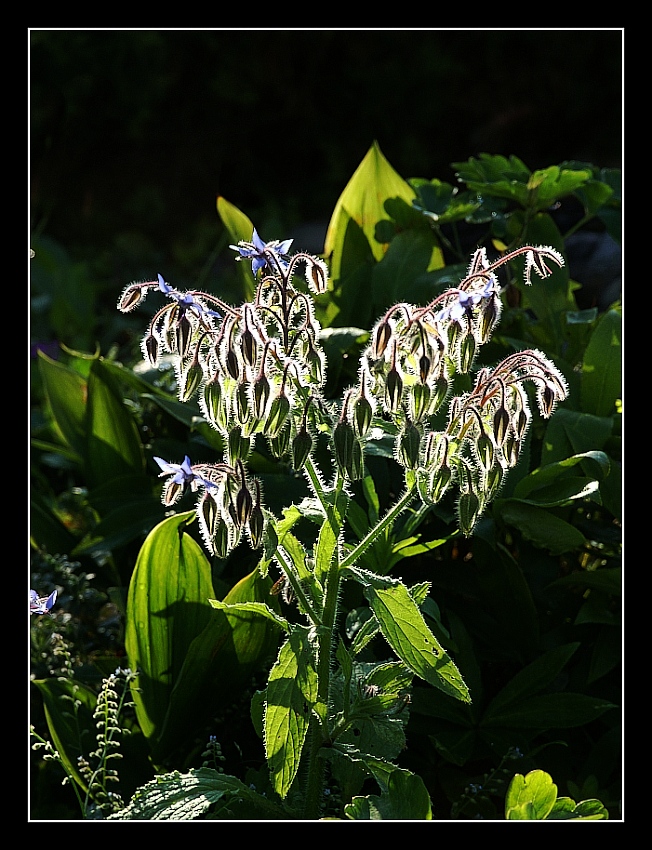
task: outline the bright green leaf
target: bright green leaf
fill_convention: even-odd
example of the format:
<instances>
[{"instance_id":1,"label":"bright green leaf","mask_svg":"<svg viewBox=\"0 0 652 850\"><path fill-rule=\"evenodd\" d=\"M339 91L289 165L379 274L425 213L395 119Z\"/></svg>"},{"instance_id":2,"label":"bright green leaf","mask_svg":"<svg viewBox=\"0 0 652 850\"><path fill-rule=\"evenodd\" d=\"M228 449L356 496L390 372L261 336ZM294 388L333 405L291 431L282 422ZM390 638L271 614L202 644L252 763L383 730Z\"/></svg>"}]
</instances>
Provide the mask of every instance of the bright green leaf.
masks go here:
<instances>
[{"instance_id":1,"label":"bright green leaf","mask_svg":"<svg viewBox=\"0 0 652 850\"><path fill-rule=\"evenodd\" d=\"M541 770L534 770L526 775L516 774L512 780L508 789L505 802L505 820L545 820L551 812L557 798L557 787L548 774Z\"/></svg>"}]
</instances>

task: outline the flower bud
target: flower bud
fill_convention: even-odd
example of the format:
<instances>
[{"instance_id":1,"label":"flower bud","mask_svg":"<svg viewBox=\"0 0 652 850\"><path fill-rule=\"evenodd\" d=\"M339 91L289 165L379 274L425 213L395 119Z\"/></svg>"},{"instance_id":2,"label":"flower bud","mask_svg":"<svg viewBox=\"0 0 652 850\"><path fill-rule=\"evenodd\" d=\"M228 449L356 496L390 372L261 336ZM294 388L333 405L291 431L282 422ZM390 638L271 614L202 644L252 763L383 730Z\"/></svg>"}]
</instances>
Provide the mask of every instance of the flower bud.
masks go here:
<instances>
[{"instance_id":1,"label":"flower bud","mask_svg":"<svg viewBox=\"0 0 652 850\"><path fill-rule=\"evenodd\" d=\"M467 373L471 367L475 356L477 347L475 338L472 333L467 333L460 342L459 355L459 368L461 373Z\"/></svg>"},{"instance_id":2,"label":"flower bud","mask_svg":"<svg viewBox=\"0 0 652 850\"><path fill-rule=\"evenodd\" d=\"M441 406L449 392L449 382L445 377L441 376L434 384L432 388L428 410L428 415L434 415Z\"/></svg>"},{"instance_id":3,"label":"flower bud","mask_svg":"<svg viewBox=\"0 0 652 850\"><path fill-rule=\"evenodd\" d=\"M265 418L270 392L270 385L266 376L261 372L254 381L253 388L253 393L254 409L256 417L261 420Z\"/></svg>"},{"instance_id":4,"label":"flower bud","mask_svg":"<svg viewBox=\"0 0 652 850\"><path fill-rule=\"evenodd\" d=\"M232 547L233 543L231 529L227 522L220 516L216 522L212 540L215 556L221 559L226 558Z\"/></svg>"},{"instance_id":5,"label":"flower bud","mask_svg":"<svg viewBox=\"0 0 652 850\"><path fill-rule=\"evenodd\" d=\"M502 406L495 411L493 422L493 428L494 438L497 445L502 446L504 442L509 429L510 419L509 415L506 409Z\"/></svg>"},{"instance_id":6,"label":"flower bud","mask_svg":"<svg viewBox=\"0 0 652 850\"><path fill-rule=\"evenodd\" d=\"M124 291L121 296L118 303L118 309L122 312L129 312L137 307L144 299L147 291L146 287L137 284L127 287Z\"/></svg>"},{"instance_id":7,"label":"flower bud","mask_svg":"<svg viewBox=\"0 0 652 850\"><path fill-rule=\"evenodd\" d=\"M273 437L268 437L268 443L271 452L276 459L281 459L287 454L290 447L290 431L289 422L286 421L285 425L281 427L278 433Z\"/></svg>"},{"instance_id":8,"label":"flower bud","mask_svg":"<svg viewBox=\"0 0 652 850\"><path fill-rule=\"evenodd\" d=\"M383 321L378 327L375 334L374 343L375 358L382 358L388 343L392 335L392 328L388 321Z\"/></svg>"},{"instance_id":9,"label":"flower bud","mask_svg":"<svg viewBox=\"0 0 652 850\"><path fill-rule=\"evenodd\" d=\"M245 363L250 366L254 366L256 361L257 345L254 337L251 331L247 327L243 332L241 338L241 350Z\"/></svg>"},{"instance_id":10,"label":"flower bud","mask_svg":"<svg viewBox=\"0 0 652 850\"><path fill-rule=\"evenodd\" d=\"M485 495L485 499L488 504L497 494L502 484L505 472L499 464L497 464L488 470L486 478Z\"/></svg>"},{"instance_id":11,"label":"flower bud","mask_svg":"<svg viewBox=\"0 0 652 850\"><path fill-rule=\"evenodd\" d=\"M319 353L311 343L306 356L306 361L309 367L312 376L317 384L321 385L323 378L323 365L322 358Z\"/></svg>"},{"instance_id":12,"label":"flower bud","mask_svg":"<svg viewBox=\"0 0 652 850\"><path fill-rule=\"evenodd\" d=\"M222 386L217 376L215 376L203 385L202 395L203 409L207 419L216 428L226 428L228 420L228 413L225 402Z\"/></svg>"},{"instance_id":13,"label":"flower bud","mask_svg":"<svg viewBox=\"0 0 652 850\"><path fill-rule=\"evenodd\" d=\"M366 396L360 394L353 403L353 423L356 434L360 437L364 437L367 433L371 424L373 416L373 409L371 404Z\"/></svg>"},{"instance_id":14,"label":"flower bud","mask_svg":"<svg viewBox=\"0 0 652 850\"><path fill-rule=\"evenodd\" d=\"M292 466L297 472L303 467L312 449L313 440L311 435L303 425L292 441Z\"/></svg>"},{"instance_id":15,"label":"flower bud","mask_svg":"<svg viewBox=\"0 0 652 850\"><path fill-rule=\"evenodd\" d=\"M460 529L466 537L470 536L477 522L481 513L481 505L479 497L473 490L461 493L458 504L458 516Z\"/></svg>"},{"instance_id":16,"label":"flower bud","mask_svg":"<svg viewBox=\"0 0 652 850\"><path fill-rule=\"evenodd\" d=\"M251 417L249 407L248 385L242 380L237 386L234 396L234 411L237 421L243 426Z\"/></svg>"},{"instance_id":17,"label":"flower bud","mask_svg":"<svg viewBox=\"0 0 652 850\"><path fill-rule=\"evenodd\" d=\"M245 483L240 488L237 494L235 507L236 509L237 523L240 527L246 525L249 521L253 508L253 499Z\"/></svg>"},{"instance_id":18,"label":"flower bud","mask_svg":"<svg viewBox=\"0 0 652 850\"><path fill-rule=\"evenodd\" d=\"M430 373L431 365L431 358L424 354L419 358L419 372L421 383L425 384Z\"/></svg>"},{"instance_id":19,"label":"flower bud","mask_svg":"<svg viewBox=\"0 0 652 850\"><path fill-rule=\"evenodd\" d=\"M251 545L253 549L257 549L262 545L265 527L265 521L263 512L258 501L253 506L249 520L248 529Z\"/></svg>"},{"instance_id":20,"label":"flower bud","mask_svg":"<svg viewBox=\"0 0 652 850\"><path fill-rule=\"evenodd\" d=\"M240 379L240 367L236 353L232 348L228 348L226 355L226 369L229 375L236 381Z\"/></svg>"},{"instance_id":21,"label":"flower bud","mask_svg":"<svg viewBox=\"0 0 652 850\"><path fill-rule=\"evenodd\" d=\"M385 400L389 411L395 413L399 410L400 406L403 388L403 381L396 368L392 367L387 375L385 383Z\"/></svg>"},{"instance_id":22,"label":"flower bud","mask_svg":"<svg viewBox=\"0 0 652 850\"><path fill-rule=\"evenodd\" d=\"M183 375L181 385L179 389L179 397L182 402L186 402L191 399L199 387L203 378L203 372L202 368L196 359L194 358Z\"/></svg>"},{"instance_id":23,"label":"flower bud","mask_svg":"<svg viewBox=\"0 0 652 850\"><path fill-rule=\"evenodd\" d=\"M502 449L508 467L513 468L518 463L520 448L520 442L516 439L514 435L510 433L506 438L503 444Z\"/></svg>"},{"instance_id":24,"label":"flower bud","mask_svg":"<svg viewBox=\"0 0 652 850\"><path fill-rule=\"evenodd\" d=\"M266 436L271 437L277 436L286 420L290 410L290 402L282 389L279 394L273 401L264 428L264 432Z\"/></svg>"},{"instance_id":25,"label":"flower bud","mask_svg":"<svg viewBox=\"0 0 652 850\"><path fill-rule=\"evenodd\" d=\"M335 458L338 468L343 475L351 468L353 460L353 447L356 442L353 426L347 420L340 420L336 425L333 432L333 441L335 454Z\"/></svg>"},{"instance_id":26,"label":"flower bud","mask_svg":"<svg viewBox=\"0 0 652 850\"><path fill-rule=\"evenodd\" d=\"M346 470L348 476L352 481L361 480L364 476L364 462L362 448L360 441L356 438L355 438L352 446L350 463Z\"/></svg>"},{"instance_id":27,"label":"flower bud","mask_svg":"<svg viewBox=\"0 0 652 850\"><path fill-rule=\"evenodd\" d=\"M153 334L149 334L144 341L144 350L146 358L153 367L156 367L158 363L158 359L159 343L157 338Z\"/></svg>"},{"instance_id":28,"label":"flower bud","mask_svg":"<svg viewBox=\"0 0 652 850\"><path fill-rule=\"evenodd\" d=\"M236 426L229 431L228 438L228 455L230 465L235 466L239 460L242 461L246 460L251 450L251 439L244 436L240 427Z\"/></svg>"},{"instance_id":29,"label":"flower bud","mask_svg":"<svg viewBox=\"0 0 652 850\"><path fill-rule=\"evenodd\" d=\"M180 357L184 357L187 356L190 346L192 335L192 326L185 312L182 312L176 324L176 350Z\"/></svg>"},{"instance_id":30,"label":"flower bud","mask_svg":"<svg viewBox=\"0 0 652 850\"><path fill-rule=\"evenodd\" d=\"M415 469L419 463L421 436L419 430L415 424L410 421L408 421L398 436L398 448L397 459L401 464L410 469Z\"/></svg>"},{"instance_id":31,"label":"flower bud","mask_svg":"<svg viewBox=\"0 0 652 850\"><path fill-rule=\"evenodd\" d=\"M493 442L487 433L483 432L478 438L475 445L477 457L479 462L485 470L489 470L493 466L495 452Z\"/></svg>"},{"instance_id":32,"label":"flower bud","mask_svg":"<svg viewBox=\"0 0 652 850\"><path fill-rule=\"evenodd\" d=\"M428 412L430 405L431 394L430 387L424 383L417 383L411 387L409 396L410 404L411 417L414 422L419 422Z\"/></svg>"},{"instance_id":33,"label":"flower bud","mask_svg":"<svg viewBox=\"0 0 652 850\"><path fill-rule=\"evenodd\" d=\"M434 505L441 499L451 482L452 478L452 470L446 463L433 470L428 479L428 487L427 491L429 499Z\"/></svg>"}]
</instances>

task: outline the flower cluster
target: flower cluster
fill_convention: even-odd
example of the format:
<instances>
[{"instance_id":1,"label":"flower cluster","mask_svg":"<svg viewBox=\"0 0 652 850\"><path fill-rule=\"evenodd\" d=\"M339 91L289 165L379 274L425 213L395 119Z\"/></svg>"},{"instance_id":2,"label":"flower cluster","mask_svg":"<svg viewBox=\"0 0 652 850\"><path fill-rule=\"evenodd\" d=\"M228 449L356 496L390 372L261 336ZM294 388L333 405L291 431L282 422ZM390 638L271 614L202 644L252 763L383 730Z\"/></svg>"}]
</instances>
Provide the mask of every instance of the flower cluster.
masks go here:
<instances>
[{"instance_id":1,"label":"flower cluster","mask_svg":"<svg viewBox=\"0 0 652 850\"><path fill-rule=\"evenodd\" d=\"M322 397L326 363L312 297L326 292L329 272L324 260L304 252L289 254L292 240L263 242L255 229L251 241L231 245L238 261L251 262L256 288L253 300L235 308L202 291L179 292L163 280L135 283L125 289L117 306L125 313L140 304L150 289L158 289L169 302L154 314L142 343L143 356L155 367L162 353L175 354L179 399L186 402L196 394L205 419L224 436L225 463L192 465L187 456L180 465L155 458L166 479L162 501L171 506L186 488L200 492L196 510L208 549L221 555L229 553L245 529L254 547L262 543L265 521L259 481L247 479L244 465L257 435L264 437L275 457L286 457L296 470L302 469L313 449L315 429L331 432L335 466L342 477L353 481L363 476L365 447L378 428L394 433L396 461L414 473L422 500L435 504L453 483L460 492L458 508L461 529L469 535L482 512L501 486L506 471L516 463L531 417L525 382L533 383L541 416L548 417L567 394L566 382L553 363L539 351L520 351L492 369L480 369L472 392L450 399L447 426L436 430L433 419L450 395L454 374L470 372L480 346L488 341L500 317L502 304L496 269L523 254L525 282L529 285L533 272L544 278L551 273L549 263L563 266L563 257L552 248L526 246L489 263L485 249L476 250L465 278L457 287L446 290L425 306L396 303L377 322L360 360L357 385L349 389L335 413ZM296 286L294 277L301 269L308 288Z\"/></svg>"}]
</instances>

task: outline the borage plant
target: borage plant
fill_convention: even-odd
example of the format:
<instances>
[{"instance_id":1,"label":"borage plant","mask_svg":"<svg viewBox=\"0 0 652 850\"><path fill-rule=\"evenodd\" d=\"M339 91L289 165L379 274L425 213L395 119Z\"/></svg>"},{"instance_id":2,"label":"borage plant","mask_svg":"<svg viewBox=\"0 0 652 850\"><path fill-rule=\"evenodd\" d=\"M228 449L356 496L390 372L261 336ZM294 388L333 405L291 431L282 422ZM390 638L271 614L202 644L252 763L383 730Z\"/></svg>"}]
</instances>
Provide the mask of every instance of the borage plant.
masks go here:
<instances>
[{"instance_id":1,"label":"borage plant","mask_svg":"<svg viewBox=\"0 0 652 850\"><path fill-rule=\"evenodd\" d=\"M296 603L296 617L285 618L273 601L211 601L212 606L231 615L254 615L272 623L285 636L264 690L253 697L252 716L262 732L269 777L265 792L208 767L160 776L144 786L115 818L194 818L215 804L211 817L237 799L255 817L318 818L326 815L367 818L374 810L393 818L430 818L430 801L422 779L394 764L403 745L413 676L468 704L472 698L458 669L420 612L431 586L426 582L412 586L360 566L363 556L411 503L436 504L448 489L456 488L459 528L468 537L518 458L531 418L528 382L542 416L548 418L568 391L562 374L540 350L514 352L493 368L480 368L465 393L454 395L454 378L471 371L480 346L488 341L502 314L498 268L523 255L526 284L534 273L544 279L564 259L553 248L524 246L490 262L484 249L475 251L465 279L424 306L396 303L377 322L359 362L358 380L337 404L326 399L323 391L327 365L313 299L328 290L328 267L322 259L304 252L290 254L292 240L263 242L254 229L251 241L232 245L240 262L251 262L256 285L253 299L236 308L205 292L176 290L162 278L127 286L118 303L124 313L136 308L152 289L167 295L168 303L154 314L141 344L145 359L155 367L163 355L174 356L179 397L183 403L198 394L203 417L223 436L225 451L221 464L155 457L163 478L163 503L171 508L188 489L197 494L196 517L208 552L223 558L246 536L252 548L261 550L258 572L276 580L274 587ZM261 483L247 468L256 439L266 440L271 453L304 474L310 488L309 513L318 526L312 546L306 546L290 533L291 524L266 509ZM353 482L365 476L365 452L371 443L392 438L395 458L404 470L404 492L362 538L353 543L346 524ZM358 582L369 605L367 618L345 634L341 626L343 582ZM343 796L338 812L327 805L329 790L358 788L351 775L376 779L381 796ZM363 661L362 649L380 633L398 659L375 664ZM328 445L327 462L316 449Z\"/></svg>"}]
</instances>

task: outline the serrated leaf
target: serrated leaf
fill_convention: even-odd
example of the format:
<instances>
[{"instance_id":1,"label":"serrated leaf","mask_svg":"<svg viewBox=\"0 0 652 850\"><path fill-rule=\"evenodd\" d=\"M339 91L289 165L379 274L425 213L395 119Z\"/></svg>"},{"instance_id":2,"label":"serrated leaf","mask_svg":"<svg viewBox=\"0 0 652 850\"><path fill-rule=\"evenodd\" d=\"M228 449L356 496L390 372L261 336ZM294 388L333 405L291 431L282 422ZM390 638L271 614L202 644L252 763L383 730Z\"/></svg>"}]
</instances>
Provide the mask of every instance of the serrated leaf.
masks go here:
<instances>
[{"instance_id":1,"label":"serrated leaf","mask_svg":"<svg viewBox=\"0 0 652 850\"><path fill-rule=\"evenodd\" d=\"M422 614L407 588L401 582L389 587L373 587L370 583L364 588L364 592L375 615L382 634L396 654L411 671L430 684L459 700L470 703L470 695L458 669L426 624Z\"/></svg>"},{"instance_id":2,"label":"serrated leaf","mask_svg":"<svg viewBox=\"0 0 652 850\"><path fill-rule=\"evenodd\" d=\"M196 819L222 798L228 795L254 804L261 813L273 817L278 817L280 813L279 807L255 791L235 777L222 774L211 768L198 768L183 774L178 771L158 776L139 789L133 796L128 806L107 818L113 820L147 820L154 821L163 820L184 821Z\"/></svg>"},{"instance_id":3,"label":"serrated leaf","mask_svg":"<svg viewBox=\"0 0 652 850\"><path fill-rule=\"evenodd\" d=\"M309 725L312 709L317 699L317 675L313 666L313 654L308 638L308 630L297 626L280 649L278 658L271 670L266 692L266 706L264 724L265 751L273 787L282 799L286 798L298 770Z\"/></svg>"}]
</instances>

